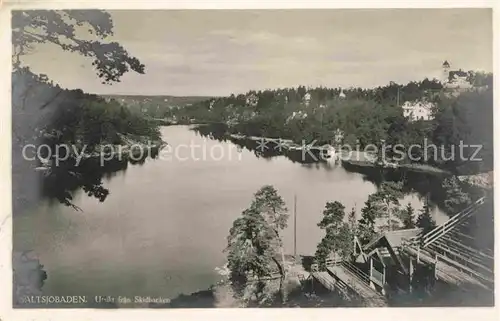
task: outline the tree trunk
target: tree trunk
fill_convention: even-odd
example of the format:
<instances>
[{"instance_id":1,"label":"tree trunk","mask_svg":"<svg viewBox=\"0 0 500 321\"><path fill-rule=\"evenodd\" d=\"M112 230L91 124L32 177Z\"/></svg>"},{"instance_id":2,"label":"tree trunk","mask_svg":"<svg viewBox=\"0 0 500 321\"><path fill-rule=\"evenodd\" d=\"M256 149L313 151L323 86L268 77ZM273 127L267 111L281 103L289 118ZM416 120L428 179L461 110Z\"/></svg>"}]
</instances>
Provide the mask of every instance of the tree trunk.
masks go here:
<instances>
[{"instance_id":1,"label":"tree trunk","mask_svg":"<svg viewBox=\"0 0 500 321\"><path fill-rule=\"evenodd\" d=\"M284 249L282 243L280 239L280 246L282 261L282 274L280 280L280 291L282 298L282 303L286 303L287 299L286 282L287 274L286 276L285 258Z\"/></svg>"},{"instance_id":2,"label":"tree trunk","mask_svg":"<svg viewBox=\"0 0 500 321\"><path fill-rule=\"evenodd\" d=\"M282 260L281 264L276 258L273 258L280 272L280 280L279 291L282 304L283 303L285 303L287 299L286 287L285 284L286 278L286 274L283 248L281 246L281 252Z\"/></svg>"}]
</instances>

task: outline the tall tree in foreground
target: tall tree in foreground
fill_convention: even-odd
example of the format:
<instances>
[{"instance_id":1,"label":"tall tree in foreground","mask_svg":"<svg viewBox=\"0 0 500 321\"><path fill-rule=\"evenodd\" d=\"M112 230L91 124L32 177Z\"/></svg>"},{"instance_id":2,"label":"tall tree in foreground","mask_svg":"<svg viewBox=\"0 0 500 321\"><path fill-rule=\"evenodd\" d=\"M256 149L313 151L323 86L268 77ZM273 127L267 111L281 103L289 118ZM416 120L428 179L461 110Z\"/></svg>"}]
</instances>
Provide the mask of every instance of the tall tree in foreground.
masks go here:
<instances>
[{"instance_id":1,"label":"tall tree in foreground","mask_svg":"<svg viewBox=\"0 0 500 321\"><path fill-rule=\"evenodd\" d=\"M230 278L237 294L242 296L249 276L258 278L258 280L271 274L271 265L273 252L271 242L273 235L265 221L253 204L250 208L243 211L242 216L234 221L228 237L228 245L226 249L228 253L228 267L230 271Z\"/></svg>"},{"instance_id":2,"label":"tall tree in foreground","mask_svg":"<svg viewBox=\"0 0 500 321\"><path fill-rule=\"evenodd\" d=\"M378 190L373 195L374 200L379 204L380 208L381 214L386 217L386 225L382 228L390 231L399 228L399 222L397 219L397 215L400 210L400 206L399 199L402 198L403 194L402 190L403 186L403 182L383 182Z\"/></svg>"},{"instance_id":3,"label":"tall tree in foreground","mask_svg":"<svg viewBox=\"0 0 500 321\"><path fill-rule=\"evenodd\" d=\"M280 292L282 297L282 301L286 301L287 297L285 285L287 274L285 262L284 244L280 234L287 226L287 222L289 217L288 210L282 197L278 195L277 191L272 185L264 185L254 196L255 198L254 203L255 205L274 234L273 244L279 251L281 258L281 262L278 262L274 256L273 257L281 275L280 282Z\"/></svg>"},{"instance_id":4,"label":"tall tree in foreground","mask_svg":"<svg viewBox=\"0 0 500 321\"><path fill-rule=\"evenodd\" d=\"M22 65L21 57L32 50L38 43L50 43L59 47L65 51L73 52L92 59L92 65L101 81L107 84L120 81L121 76L130 70L140 73L144 73L144 65L136 58L132 56L117 42L105 42L106 37L113 35L113 22L109 13L98 10L27 10L25 11L12 11L12 28L13 64L16 69ZM94 39L90 40L80 36L82 31L92 35Z\"/></svg>"},{"instance_id":5,"label":"tall tree in foreground","mask_svg":"<svg viewBox=\"0 0 500 321\"><path fill-rule=\"evenodd\" d=\"M375 228L375 224L376 220L380 215L380 208L377 203L372 193L369 197L361 211L361 217L358 222L358 232L360 240L363 244L367 243L374 237L376 233Z\"/></svg>"},{"instance_id":6,"label":"tall tree in foreground","mask_svg":"<svg viewBox=\"0 0 500 321\"><path fill-rule=\"evenodd\" d=\"M325 230L326 234L317 246L317 250L315 254L315 259L320 270L326 270L326 261L331 253L333 252L337 258L339 255L341 259L347 258L352 252L352 236L350 232L349 225L343 221L345 216L345 207L340 202L337 201L333 202L327 202L323 214L323 219L317 224L320 228Z\"/></svg>"},{"instance_id":7,"label":"tall tree in foreground","mask_svg":"<svg viewBox=\"0 0 500 321\"><path fill-rule=\"evenodd\" d=\"M347 218L349 229L350 231L353 236L358 234L358 225L356 219L356 210L354 206L348 214L348 220Z\"/></svg>"},{"instance_id":8,"label":"tall tree in foreground","mask_svg":"<svg viewBox=\"0 0 500 321\"><path fill-rule=\"evenodd\" d=\"M280 288L279 290L282 301L286 301L286 290L285 285L287 273L286 269L283 242L281 238L281 232L287 225L288 214L287 209L283 200L278 194L275 188L267 184L259 190L255 195L250 207L242 213L242 217L235 220L231 229L226 250L228 253L228 266L231 272L231 276L234 283L238 283L244 286L249 275L253 276L260 280L264 277L271 275L273 270L273 264L278 268L280 275Z\"/></svg>"},{"instance_id":9,"label":"tall tree in foreground","mask_svg":"<svg viewBox=\"0 0 500 321\"><path fill-rule=\"evenodd\" d=\"M143 75L145 66L117 42L107 41L108 37L113 35L113 22L109 13L98 10L12 10L12 62L13 67L12 80L13 136L13 185L21 190L20 194L27 195L31 193L25 182L39 179L30 167L38 167L24 160L21 154L22 148L28 144L45 144L47 139L54 140L65 139L63 130L53 130L54 127L75 128L72 123L57 124L60 113L70 107L79 109L84 93L75 91L72 95L62 88L53 84L47 75L36 75L23 62L23 55L36 53L37 45L50 44L54 47L89 58L97 76L104 84L117 83L126 72L133 71ZM102 185L100 177L88 179L91 174L82 171L78 166L74 166L74 155L70 156L63 166L51 167L50 177L61 182L77 180L89 194L103 200L108 192ZM64 184L58 184L59 188L54 194L61 203L77 208L72 201L72 190ZM56 143L71 145L69 141L63 140ZM50 154L54 155L56 150L51 150ZM103 130L105 126L100 126L99 131Z\"/></svg>"}]
</instances>

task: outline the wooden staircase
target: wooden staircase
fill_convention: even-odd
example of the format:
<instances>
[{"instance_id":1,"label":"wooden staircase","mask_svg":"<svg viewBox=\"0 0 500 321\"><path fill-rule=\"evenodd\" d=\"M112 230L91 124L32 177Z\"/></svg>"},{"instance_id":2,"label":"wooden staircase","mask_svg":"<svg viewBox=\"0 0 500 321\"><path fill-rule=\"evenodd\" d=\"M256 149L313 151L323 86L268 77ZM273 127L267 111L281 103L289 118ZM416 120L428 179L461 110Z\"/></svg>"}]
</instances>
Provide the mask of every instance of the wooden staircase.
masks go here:
<instances>
[{"instance_id":1,"label":"wooden staircase","mask_svg":"<svg viewBox=\"0 0 500 321\"><path fill-rule=\"evenodd\" d=\"M424 248L430 245L436 241L449 232L452 231L475 213L480 206L484 204L485 198L486 197L482 197L469 206L467 208L456 214L447 221L441 225L435 228L424 235L417 238L420 243L422 248Z\"/></svg>"},{"instance_id":2,"label":"wooden staircase","mask_svg":"<svg viewBox=\"0 0 500 321\"><path fill-rule=\"evenodd\" d=\"M462 211L453 216L449 220L425 234L414 238L408 241L403 248L407 253L415 255L418 257L427 257L434 258L436 269L440 271L441 276L443 279L447 278L446 273L451 277L471 281L471 283L478 283L487 288L494 288L494 259L491 251L476 249L470 245L474 239L462 231L463 227L469 224L467 220L484 204L485 198L482 197ZM472 282L471 277L475 280Z\"/></svg>"},{"instance_id":3,"label":"wooden staircase","mask_svg":"<svg viewBox=\"0 0 500 321\"><path fill-rule=\"evenodd\" d=\"M330 259L326 261L327 268L325 272L318 271L318 265L313 263L311 276L322 284L326 288L332 291L336 290L349 297L353 292L363 300L367 306L378 307L387 306L387 302L383 294L372 287L372 282L378 284L378 280L370 279L370 276L350 262L346 260Z\"/></svg>"}]
</instances>

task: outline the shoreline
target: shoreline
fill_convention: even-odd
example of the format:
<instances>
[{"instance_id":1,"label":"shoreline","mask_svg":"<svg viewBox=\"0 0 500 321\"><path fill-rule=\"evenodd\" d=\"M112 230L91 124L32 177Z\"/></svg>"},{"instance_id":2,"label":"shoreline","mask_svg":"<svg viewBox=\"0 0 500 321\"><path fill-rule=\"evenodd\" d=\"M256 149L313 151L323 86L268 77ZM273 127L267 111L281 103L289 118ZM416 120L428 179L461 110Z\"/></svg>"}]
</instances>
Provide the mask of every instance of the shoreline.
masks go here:
<instances>
[{"instance_id":1,"label":"shoreline","mask_svg":"<svg viewBox=\"0 0 500 321\"><path fill-rule=\"evenodd\" d=\"M307 147L310 145L299 145L293 142L293 140L287 139L274 138L259 136L249 136L238 134L229 134L227 133L224 135L236 140L264 141L276 143L278 141L285 151L283 154L284 156L286 151L290 151L303 150L309 148L312 150L326 150L333 154L335 161L357 167L368 168L375 168L380 166L370 159L372 155L366 152L354 151L355 155L351 154L348 159L338 154L334 146L328 145L328 148L323 146L311 147ZM425 164L414 163L402 164L397 164L386 162L387 163L379 167L384 169L405 170L417 173L444 175L452 175L452 173L446 170L441 169L437 167ZM340 153L346 155L342 151Z\"/></svg>"}]
</instances>

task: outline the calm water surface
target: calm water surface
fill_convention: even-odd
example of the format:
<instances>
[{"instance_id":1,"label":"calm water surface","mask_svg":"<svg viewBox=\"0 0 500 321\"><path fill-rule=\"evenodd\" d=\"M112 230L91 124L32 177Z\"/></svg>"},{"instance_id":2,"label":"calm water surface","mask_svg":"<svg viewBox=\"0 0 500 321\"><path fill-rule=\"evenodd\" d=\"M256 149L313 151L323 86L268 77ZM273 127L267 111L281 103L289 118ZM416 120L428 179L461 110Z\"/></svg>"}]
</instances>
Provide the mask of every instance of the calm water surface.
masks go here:
<instances>
[{"instance_id":1,"label":"calm water surface","mask_svg":"<svg viewBox=\"0 0 500 321\"><path fill-rule=\"evenodd\" d=\"M317 226L326 202L338 200L344 204L347 210L354 206L360 211L369 194L376 190L375 185L363 179L361 174L348 172L339 166L295 164L283 156L270 159L258 158L251 150L239 150L233 144L203 138L185 126L162 127L162 135L179 157L148 160L143 164L132 166L104 180L111 193L103 204L79 191L75 196L75 202L84 212L77 212L70 208L57 204L44 203L35 211L15 218L15 241L17 249L33 249L38 255L48 274L44 289L45 294L69 295L160 296L173 298L182 293L186 294L208 287L219 279L214 268L225 264L224 248L231 224L251 202L252 196L262 185L270 184L276 187L292 213L294 195L297 195L297 251L302 254L312 254L323 233ZM204 147L208 158L196 161L185 146L190 144ZM293 253L293 218L284 234L286 251ZM416 195L407 195L402 204L410 202L419 210L422 206ZM439 223L447 218L437 209L434 214ZM194 149L196 158L203 158L203 148Z\"/></svg>"}]
</instances>

